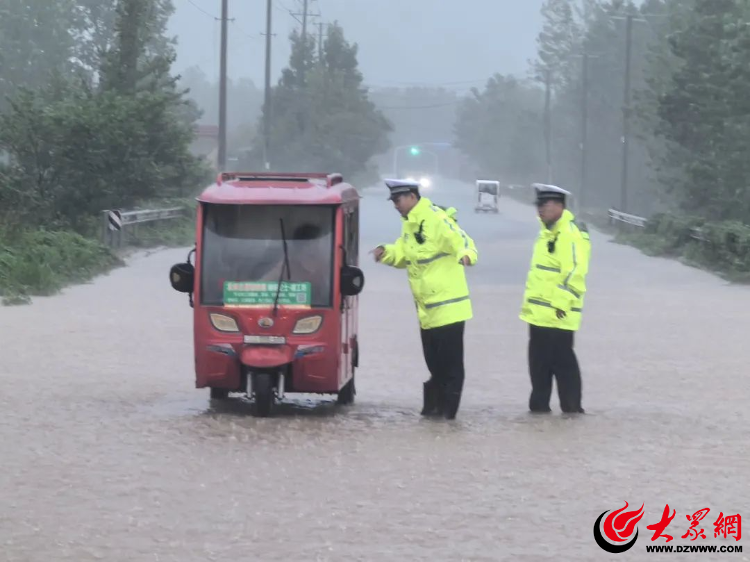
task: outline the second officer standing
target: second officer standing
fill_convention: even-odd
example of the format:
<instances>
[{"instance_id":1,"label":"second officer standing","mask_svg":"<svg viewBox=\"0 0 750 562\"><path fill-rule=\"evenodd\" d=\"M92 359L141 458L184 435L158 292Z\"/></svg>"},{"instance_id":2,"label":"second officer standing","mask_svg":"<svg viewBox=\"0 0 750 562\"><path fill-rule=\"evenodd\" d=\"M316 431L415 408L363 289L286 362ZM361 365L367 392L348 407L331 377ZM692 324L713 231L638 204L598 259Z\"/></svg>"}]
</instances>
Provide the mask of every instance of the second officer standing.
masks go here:
<instances>
[{"instance_id":1,"label":"second officer standing","mask_svg":"<svg viewBox=\"0 0 750 562\"><path fill-rule=\"evenodd\" d=\"M477 262L478 254L473 241L444 209L433 204L429 199L420 196L418 182L390 180L385 183L390 188L390 197L403 220L401 237L392 244L381 245L373 251L376 261L396 268L407 269L409 282L416 305L420 326L424 358L431 376L424 384L424 404L422 415L443 415L449 419L455 418L460 403L464 380L464 323L472 317L472 308L464 268Z\"/></svg>"},{"instance_id":2,"label":"second officer standing","mask_svg":"<svg viewBox=\"0 0 750 562\"><path fill-rule=\"evenodd\" d=\"M590 239L585 225L576 223L574 215L566 208L566 197L571 193L554 185L535 184L540 230L534 249L526 284L521 319L530 325L528 360L532 389L528 408L535 413L549 413L553 376L556 380L561 409L567 413L585 413L581 405L582 387L580 367L574 350L574 337L580 326L591 250Z\"/></svg>"}]
</instances>

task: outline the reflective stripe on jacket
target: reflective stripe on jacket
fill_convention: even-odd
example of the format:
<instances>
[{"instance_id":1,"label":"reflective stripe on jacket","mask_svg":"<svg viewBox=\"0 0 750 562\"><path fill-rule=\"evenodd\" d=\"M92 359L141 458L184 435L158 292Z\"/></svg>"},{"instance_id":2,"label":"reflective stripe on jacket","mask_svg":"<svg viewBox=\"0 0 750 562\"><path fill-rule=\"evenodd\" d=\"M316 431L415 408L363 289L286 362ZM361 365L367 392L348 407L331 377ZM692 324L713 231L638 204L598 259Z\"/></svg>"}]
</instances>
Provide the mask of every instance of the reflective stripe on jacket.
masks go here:
<instances>
[{"instance_id":1,"label":"reflective stripe on jacket","mask_svg":"<svg viewBox=\"0 0 750 562\"><path fill-rule=\"evenodd\" d=\"M582 231L575 222L573 214L566 209L559 221L549 230L543 223L534 248L530 269L528 274L520 318L527 323L537 326L576 331L580 328L589 262L590 254L590 239L584 226ZM567 314L563 319L557 318L556 310L562 310Z\"/></svg>"},{"instance_id":2,"label":"reflective stripe on jacket","mask_svg":"<svg viewBox=\"0 0 750 562\"><path fill-rule=\"evenodd\" d=\"M416 305L421 329L430 329L472 319L472 308L464 268L460 263L463 257L468 256L472 265L477 263L478 255L474 242L458 225L454 218L423 196L403 221L401 236L395 243L381 246L385 251L381 262L392 267L406 269L411 289Z\"/></svg>"}]
</instances>

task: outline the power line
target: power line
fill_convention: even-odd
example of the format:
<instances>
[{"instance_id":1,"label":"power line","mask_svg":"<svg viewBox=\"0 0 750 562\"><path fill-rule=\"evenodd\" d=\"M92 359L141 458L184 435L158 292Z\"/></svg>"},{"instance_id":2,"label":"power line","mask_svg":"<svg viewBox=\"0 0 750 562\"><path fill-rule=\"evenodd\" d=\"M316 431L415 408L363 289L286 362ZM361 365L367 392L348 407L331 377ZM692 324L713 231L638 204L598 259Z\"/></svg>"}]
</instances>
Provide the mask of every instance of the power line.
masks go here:
<instances>
[{"instance_id":1,"label":"power line","mask_svg":"<svg viewBox=\"0 0 750 562\"><path fill-rule=\"evenodd\" d=\"M243 29L243 28L238 26L236 29L238 33L244 36L249 39L254 40L256 40L260 38L258 34L253 35L246 33ZM237 21L233 18L229 21L235 26L237 26Z\"/></svg>"},{"instance_id":2,"label":"power line","mask_svg":"<svg viewBox=\"0 0 750 562\"><path fill-rule=\"evenodd\" d=\"M446 107L457 105L465 101L464 97L453 101L430 105L416 106L378 106L378 109L385 110L401 110L424 109L428 109Z\"/></svg>"},{"instance_id":3,"label":"power line","mask_svg":"<svg viewBox=\"0 0 750 562\"><path fill-rule=\"evenodd\" d=\"M198 5L192 0L187 0L188 3L201 12L205 15L212 18L216 20L220 20L220 18L208 12L204 9Z\"/></svg>"},{"instance_id":4,"label":"power line","mask_svg":"<svg viewBox=\"0 0 750 562\"><path fill-rule=\"evenodd\" d=\"M282 12L284 12L293 17L297 22L301 24L302 22L296 16L287 6L277 1L273 2L273 7Z\"/></svg>"},{"instance_id":5,"label":"power line","mask_svg":"<svg viewBox=\"0 0 750 562\"><path fill-rule=\"evenodd\" d=\"M392 80L376 81L385 84L392 84L386 87L397 87L397 85L404 86L427 87L454 86L466 85L484 83L488 81L488 78L481 78L483 79L449 82L435 82L437 83L424 82L390 81Z\"/></svg>"}]
</instances>

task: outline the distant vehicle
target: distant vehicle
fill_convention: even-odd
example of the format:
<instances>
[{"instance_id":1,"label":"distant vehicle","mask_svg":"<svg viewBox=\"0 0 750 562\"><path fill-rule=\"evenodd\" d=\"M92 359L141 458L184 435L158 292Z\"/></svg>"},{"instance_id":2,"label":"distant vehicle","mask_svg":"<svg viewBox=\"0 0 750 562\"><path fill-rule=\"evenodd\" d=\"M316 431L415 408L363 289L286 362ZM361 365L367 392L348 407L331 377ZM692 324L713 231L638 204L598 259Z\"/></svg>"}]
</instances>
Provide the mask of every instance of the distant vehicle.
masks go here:
<instances>
[{"instance_id":1,"label":"distant vehicle","mask_svg":"<svg viewBox=\"0 0 750 562\"><path fill-rule=\"evenodd\" d=\"M500 182L492 180L476 180L477 199L477 203L475 207L475 212L480 213L489 212L494 213L498 213L499 211L498 203L500 195Z\"/></svg>"},{"instance_id":2,"label":"distant vehicle","mask_svg":"<svg viewBox=\"0 0 750 562\"><path fill-rule=\"evenodd\" d=\"M185 263L173 265L169 278L175 291L189 294L193 313L196 388L210 388L211 399L226 399L230 392L245 393L254 400L254 415L264 417L271 415L275 403L286 393L337 394L340 405L353 402L355 394L355 371L359 361L358 322L358 295L364 287L364 275L358 266L359 238L359 194L338 174L291 174L224 172L198 198L196 245ZM189 259L195 252L195 266Z\"/></svg>"},{"instance_id":3,"label":"distant vehicle","mask_svg":"<svg viewBox=\"0 0 750 562\"><path fill-rule=\"evenodd\" d=\"M431 175L423 172L416 171L410 171L403 175L405 176L403 177L409 181L414 181L419 182L421 190L429 190L433 185L433 179Z\"/></svg>"}]
</instances>

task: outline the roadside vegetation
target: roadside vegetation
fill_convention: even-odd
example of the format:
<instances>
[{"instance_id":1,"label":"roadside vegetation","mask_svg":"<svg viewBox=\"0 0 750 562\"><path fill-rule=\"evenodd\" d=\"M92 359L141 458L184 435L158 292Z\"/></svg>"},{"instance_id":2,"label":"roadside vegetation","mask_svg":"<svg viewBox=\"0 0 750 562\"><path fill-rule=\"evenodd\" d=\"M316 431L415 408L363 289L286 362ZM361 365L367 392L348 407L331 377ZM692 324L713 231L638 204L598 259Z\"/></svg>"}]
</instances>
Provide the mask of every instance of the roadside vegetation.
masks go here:
<instances>
[{"instance_id":1,"label":"roadside vegetation","mask_svg":"<svg viewBox=\"0 0 750 562\"><path fill-rule=\"evenodd\" d=\"M103 209L126 209L191 205L189 200L211 177L206 165L189 151L198 112L170 72L174 57L172 42L165 35L166 22L173 10L172 0L62 0L58 2L32 0L7 6L0 21L0 51L7 60L0 77L0 296L5 304L27 303L31 296L51 295L72 283L83 282L123 264L122 255L101 243ZM188 245L192 239L192 215L180 220L139 227L135 236L128 236L128 247L148 247L156 245ZM44 21L45 34L34 32Z\"/></svg>"},{"instance_id":2,"label":"roadside vegetation","mask_svg":"<svg viewBox=\"0 0 750 562\"><path fill-rule=\"evenodd\" d=\"M69 284L83 282L123 264L124 253L140 248L192 245L194 238L195 195L214 178L215 171L189 150L202 113L171 70L175 59L174 40L166 35L167 22L174 11L173 0L27 0L0 7L0 52L4 61L0 73L0 297L5 304L27 303L32 296L52 295ZM358 67L357 46L349 43L340 24L332 23L321 46L295 32L290 37L292 52L289 63L273 90L274 116L270 145L274 156L272 170L307 169L335 169L354 179L378 177L368 163L374 154L387 150L391 124L372 103ZM143 224L124 230L124 246L113 250L102 242L103 209L129 210L183 206L187 211L183 219ZM238 166L263 169L263 144L256 132L263 129L243 123L242 131L254 134Z\"/></svg>"},{"instance_id":3,"label":"roadside vegetation","mask_svg":"<svg viewBox=\"0 0 750 562\"><path fill-rule=\"evenodd\" d=\"M750 283L750 227L738 221L708 222L700 218L665 214L659 214L650 218L645 228L635 232L624 232L617 235L616 239L621 242L633 245L648 255L675 258L689 265L712 271L733 282Z\"/></svg>"},{"instance_id":4,"label":"roadside vegetation","mask_svg":"<svg viewBox=\"0 0 750 562\"><path fill-rule=\"evenodd\" d=\"M546 0L542 8L543 28L538 37L538 57L531 65L528 80L496 75L459 105L456 129L456 144L475 162L481 175L496 178L507 184L554 183L572 191L581 203L583 219L600 225L611 208L648 218L648 227L636 233L621 234L617 239L638 247L650 255L669 256L714 271L732 280L746 280L750 274L750 127L750 107L746 94L750 80L750 25L750 4L741 0ZM623 167L623 108L628 108L630 134L626 197L622 197L621 174ZM630 74L626 72L627 16L632 16ZM623 95L626 74L631 85L629 104ZM691 237L694 228L702 228L704 241ZM586 166L582 166L581 147L586 147ZM582 144L585 121L586 141Z\"/></svg>"}]
</instances>

